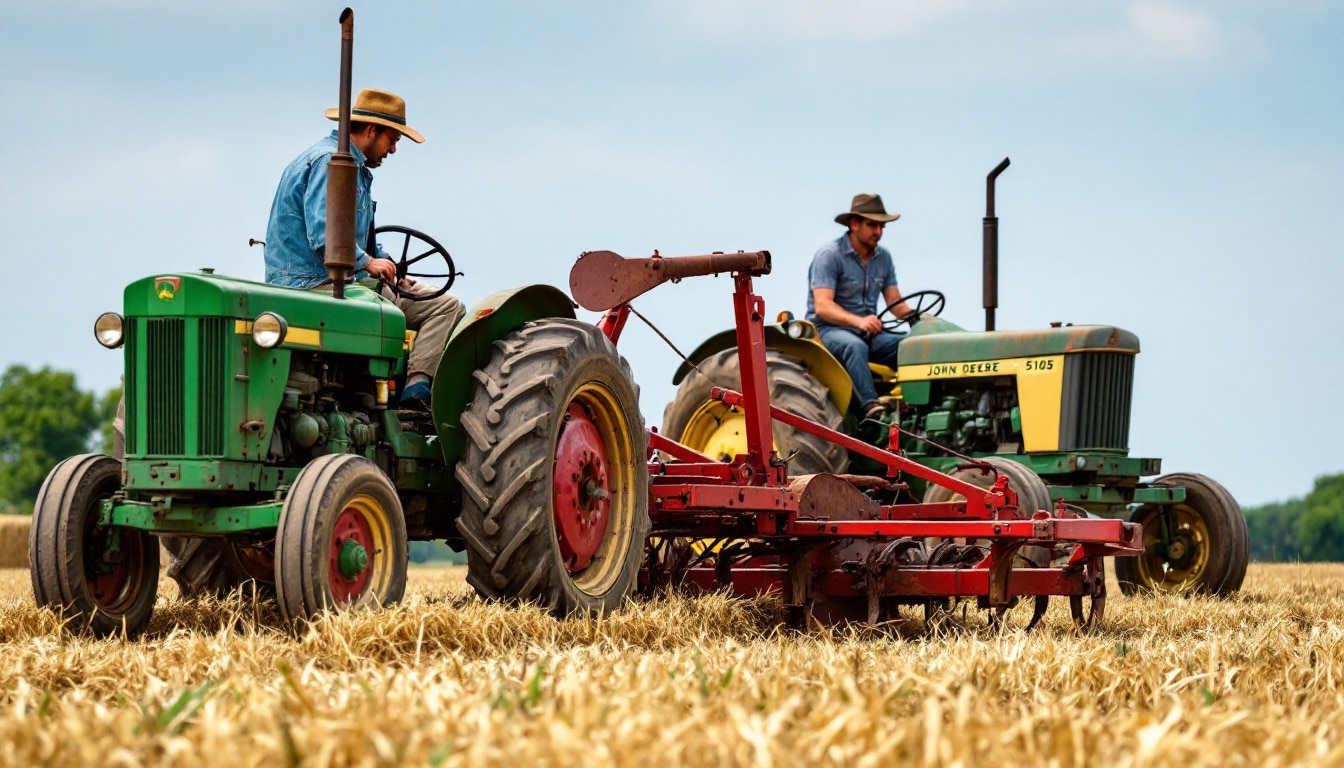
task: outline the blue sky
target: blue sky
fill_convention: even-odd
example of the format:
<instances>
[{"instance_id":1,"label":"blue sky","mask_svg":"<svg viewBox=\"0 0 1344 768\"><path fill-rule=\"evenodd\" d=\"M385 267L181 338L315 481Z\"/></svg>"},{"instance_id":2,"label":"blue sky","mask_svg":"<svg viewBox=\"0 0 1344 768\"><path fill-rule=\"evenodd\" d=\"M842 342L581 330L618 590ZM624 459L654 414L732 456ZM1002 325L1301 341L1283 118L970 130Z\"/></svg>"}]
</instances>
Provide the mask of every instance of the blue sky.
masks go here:
<instances>
[{"instance_id":1,"label":"blue sky","mask_svg":"<svg viewBox=\"0 0 1344 768\"><path fill-rule=\"evenodd\" d=\"M1006 155L1013 163L998 184L1001 247L1000 328L1037 328L1051 321L1112 323L1140 335L1131 453L1163 458L1166 471L1198 471L1222 481L1246 506L1306 493L1317 475L1344 471L1344 358L1340 222L1344 198L1344 6L1328 2L983 0L647 0L630 2L382 2L356 7L354 87L377 86L403 95L426 144L406 143L375 175L380 221L421 228L445 243L465 273L454 290L469 304L502 287L534 282L566 286L569 265L584 250L609 249L631 256L769 249L776 271L756 284L770 311L804 308L806 265L856 191L878 192L902 217L885 235L904 290L937 288L949 295L945 318L981 328L980 249L985 174ZM0 309L6 333L0 363L75 370L82 387L100 391L116 385L121 358L95 345L90 325L100 311L119 308L121 287L139 276L204 267L260 280L262 255L246 241L260 236L282 166L331 127L320 113L337 101L340 3L243 1L180 3L155 0L0 0L0 99L8 106L1 130L8 153L0 193L0 251L16 286ZM635 303L685 351L731 321L729 280L705 278L662 287ZM678 358L634 321L621 345L635 369L648 422L659 423Z\"/></svg>"}]
</instances>

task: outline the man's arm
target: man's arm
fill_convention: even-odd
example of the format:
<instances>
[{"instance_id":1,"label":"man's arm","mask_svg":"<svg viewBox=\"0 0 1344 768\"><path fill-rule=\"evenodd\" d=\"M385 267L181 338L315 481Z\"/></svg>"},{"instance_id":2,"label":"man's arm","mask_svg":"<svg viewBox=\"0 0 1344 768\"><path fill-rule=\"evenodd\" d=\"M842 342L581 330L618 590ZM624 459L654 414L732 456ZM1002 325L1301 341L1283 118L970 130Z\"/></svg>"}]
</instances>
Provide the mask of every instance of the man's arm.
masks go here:
<instances>
[{"instance_id":1,"label":"man's arm","mask_svg":"<svg viewBox=\"0 0 1344 768\"><path fill-rule=\"evenodd\" d=\"M859 316L840 307L834 300L835 291L831 288L816 287L812 289L814 311L819 318L832 325L854 328L869 336L874 335L880 331L882 327L880 320L874 315Z\"/></svg>"},{"instance_id":2,"label":"man's arm","mask_svg":"<svg viewBox=\"0 0 1344 768\"><path fill-rule=\"evenodd\" d=\"M883 289L883 295L886 306L890 306L895 305L893 309L893 317L899 319L904 318L912 312L911 308L902 300L902 296L898 286L892 285Z\"/></svg>"},{"instance_id":3,"label":"man's arm","mask_svg":"<svg viewBox=\"0 0 1344 768\"><path fill-rule=\"evenodd\" d=\"M309 166L309 176L304 195L304 219L306 234L310 247L315 254L323 254L326 246L326 211L328 184L327 163L328 156L323 155L312 162ZM367 270L370 257L364 251L360 244L356 243L355 271Z\"/></svg>"}]
</instances>

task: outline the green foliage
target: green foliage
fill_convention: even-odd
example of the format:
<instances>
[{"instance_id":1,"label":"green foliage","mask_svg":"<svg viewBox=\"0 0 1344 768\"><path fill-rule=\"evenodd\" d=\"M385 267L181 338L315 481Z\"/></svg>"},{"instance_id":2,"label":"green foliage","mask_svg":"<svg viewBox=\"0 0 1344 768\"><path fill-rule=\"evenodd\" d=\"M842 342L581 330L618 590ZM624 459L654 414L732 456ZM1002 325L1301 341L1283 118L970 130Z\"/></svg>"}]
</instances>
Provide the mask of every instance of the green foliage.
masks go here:
<instances>
[{"instance_id":1,"label":"green foliage","mask_svg":"<svg viewBox=\"0 0 1344 768\"><path fill-rule=\"evenodd\" d=\"M1258 561L1344 561L1344 473L1317 478L1312 491L1307 496L1244 510L1247 522L1252 559Z\"/></svg>"},{"instance_id":2,"label":"green foliage","mask_svg":"<svg viewBox=\"0 0 1344 768\"><path fill-rule=\"evenodd\" d=\"M1305 506L1301 499L1291 499L1284 502L1278 502L1244 510L1250 542L1250 553L1252 560L1262 562L1274 562L1293 561L1303 559L1298 543L1298 522Z\"/></svg>"},{"instance_id":3,"label":"green foliage","mask_svg":"<svg viewBox=\"0 0 1344 768\"><path fill-rule=\"evenodd\" d=\"M115 456L115 437L114 422L120 400L123 394L123 386L118 386L105 393L101 399L98 406L100 428L100 452L110 456Z\"/></svg>"},{"instance_id":4,"label":"green foliage","mask_svg":"<svg viewBox=\"0 0 1344 768\"><path fill-rule=\"evenodd\" d=\"M15 507L30 507L45 476L60 460L88 451L91 439L99 424L99 414L93 394L77 389L74 374L45 368L34 372L21 365L15 365L6 370L0 382L0 502Z\"/></svg>"},{"instance_id":5,"label":"green foliage","mask_svg":"<svg viewBox=\"0 0 1344 768\"><path fill-rule=\"evenodd\" d=\"M1297 537L1304 561L1344 561L1344 474L1318 478L1312 491L1303 501L1303 510L1297 525Z\"/></svg>"},{"instance_id":6,"label":"green foliage","mask_svg":"<svg viewBox=\"0 0 1344 768\"><path fill-rule=\"evenodd\" d=\"M460 553L452 551L443 540L436 540L432 541L408 541L409 562L422 564L431 562L465 564L466 560L465 552Z\"/></svg>"}]
</instances>

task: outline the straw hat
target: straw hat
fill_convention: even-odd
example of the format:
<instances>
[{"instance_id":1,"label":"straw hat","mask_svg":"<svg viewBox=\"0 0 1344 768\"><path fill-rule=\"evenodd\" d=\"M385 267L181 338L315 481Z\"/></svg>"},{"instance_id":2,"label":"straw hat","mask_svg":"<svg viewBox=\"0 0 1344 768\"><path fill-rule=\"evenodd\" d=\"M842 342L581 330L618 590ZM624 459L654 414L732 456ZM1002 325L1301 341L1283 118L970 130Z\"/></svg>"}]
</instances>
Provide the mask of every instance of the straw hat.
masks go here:
<instances>
[{"instance_id":1,"label":"straw hat","mask_svg":"<svg viewBox=\"0 0 1344 768\"><path fill-rule=\"evenodd\" d=\"M900 218L900 214L888 214L879 195L873 194L861 193L854 196L850 210L834 217L837 224L848 225L851 216L858 216L872 221L887 222L895 221Z\"/></svg>"},{"instance_id":2,"label":"straw hat","mask_svg":"<svg viewBox=\"0 0 1344 768\"><path fill-rule=\"evenodd\" d=\"M365 88L358 94L351 111L351 120L376 124L393 128L417 143L423 143L424 139L423 135L408 126L406 122L406 107L405 100L389 92L370 88ZM339 120L339 108L330 108L324 113L329 120Z\"/></svg>"}]
</instances>

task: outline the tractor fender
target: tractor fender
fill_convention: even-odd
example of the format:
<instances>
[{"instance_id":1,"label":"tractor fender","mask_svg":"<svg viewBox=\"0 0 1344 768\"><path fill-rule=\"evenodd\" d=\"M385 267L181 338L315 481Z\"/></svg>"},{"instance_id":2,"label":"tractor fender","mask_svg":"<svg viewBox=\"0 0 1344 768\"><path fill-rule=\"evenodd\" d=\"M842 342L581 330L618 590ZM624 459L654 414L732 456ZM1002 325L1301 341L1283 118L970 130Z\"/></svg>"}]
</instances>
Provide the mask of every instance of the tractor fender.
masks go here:
<instances>
[{"instance_id":1,"label":"tractor fender","mask_svg":"<svg viewBox=\"0 0 1344 768\"><path fill-rule=\"evenodd\" d=\"M852 397L852 382L843 366L823 345L819 337L807 338L791 338L780 325L768 325L763 329L767 348L801 360L810 370L811 374L827 389L830 399L842 415L846 413ZM730 329L714 335L698 346L689 356L690 362L699 363L717 352L736 347L736 330ZM673 384L678 386L691 370L690 364L683 362L674 375Z\"/></svg>"},{"instance_id":2,"label":"tractor fender","mask_svg":"<svg viewBox=\"0 0 1344 768\"><path fill-rule=\"evenodd\" d=\"M493 344L532 320L556 317L575 319L574 303L564 292L552 286L537 284L502 290L489 295L467 312L450 337L432 383L431 408L445 463L450 467L462 456L466 436L461 427L460 416L471 401L473 373L488 363L494 351Z\"/></svg>"}]
</instances>

